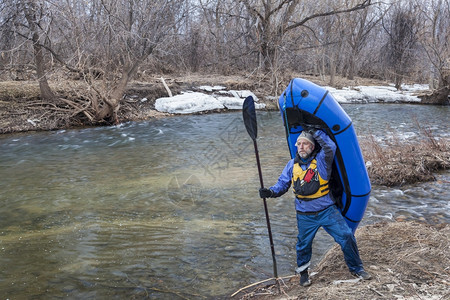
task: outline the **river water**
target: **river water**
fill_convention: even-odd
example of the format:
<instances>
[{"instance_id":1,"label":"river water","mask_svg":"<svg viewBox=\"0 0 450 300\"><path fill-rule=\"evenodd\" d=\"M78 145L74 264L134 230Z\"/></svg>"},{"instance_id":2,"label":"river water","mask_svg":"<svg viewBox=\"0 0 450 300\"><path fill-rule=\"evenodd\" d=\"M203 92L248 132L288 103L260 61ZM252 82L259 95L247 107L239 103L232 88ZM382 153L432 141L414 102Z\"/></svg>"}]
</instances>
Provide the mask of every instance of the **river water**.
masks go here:
<instances>
[{"instance_id":1,"label":"river water","mask_svg":"<svg viewBox=\"0 0 450 300\"><path fill-rule=\"evenodd\" d=\"M127 123L119 126L50 132L6 135L0 137L0 299L43 299L65 297L83 299L121 299L144 298L167 299L218 298L229 295L241 287L272 276L272 263L262 201L258 197L259 182L252 142L244 128L241 112L234 113L181 116L146 122ZM369 205L361 225L393 219L401 215L407 219L422 220L432 223L449 223L450 172L437 174L438 181L395 188L374 186ZM435 136L449 137L449 107L369 104L344 105L360 137L371 134L381 140L394 137L413 140L417 135L417 123L425 122ZM292 196L288 193L282 197L268 200L279 275L291 275L295 267L296 220ZM265 185L273 185L289 157L280 115L274 112L258 112L258 143ZM334 241L320 230L316 238L313 253L313 264L317 262Z\"/></svg>"}]
</instances>

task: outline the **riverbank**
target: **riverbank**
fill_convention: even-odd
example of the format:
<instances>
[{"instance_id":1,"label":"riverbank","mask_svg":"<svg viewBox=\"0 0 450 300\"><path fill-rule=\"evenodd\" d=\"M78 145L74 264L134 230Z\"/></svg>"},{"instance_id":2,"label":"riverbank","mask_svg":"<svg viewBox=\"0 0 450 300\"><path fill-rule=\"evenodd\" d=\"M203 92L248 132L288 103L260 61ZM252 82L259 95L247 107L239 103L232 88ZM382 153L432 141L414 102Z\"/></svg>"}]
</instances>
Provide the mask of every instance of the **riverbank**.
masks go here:
<instances>
[{"instance_id":1,"label":"riverbank","mask_svg":"<svg viewBox=\"0 0 450 300\"><path fill-rule=\"evenodd\" d=\"M55 77L49 82L52 88L59 97L52 104L41 100L38 83L34 81L0 81L0 134L33 131L43 131L74 128L94 125L99 126L112 124L88 122L82 113L82 106L75 110L66 99L83 98L89 91L89 87L79 80L71 80ZM277 110L276 99L289 83L291 77L280 78L278 88L273 88L268 78L263 77L208 75L196 74L194 75L182 75L167 77L163 80L157 76L145 76L131 83L118 112L119 122L123 122L145 120L170 116L169 113L157 111L155 107L155 101L160 98L168 96L168 92L175 95L188 91L197 91L206 92L201 86L219 86L229 91L234 90L250 90L268 110ZM301 75L302 77L322 86L326 86L340 99L344 99L343 94L349 97L348 102L361 101L365 102L378 101L370 97L369 94L380 93L380 89L376 91L372 89L365 91L369 87L381 87L381 94L389 89L389 83L378 80L361 78L350 80L343 78L338 78L333 88L327 86L327 78ZM418 102L418 98L412 98L407 95L398 94L392 101L401 102ZM214 109L196 113L205 113L228 110L224 109ZM380 102L389 102L381 98ZM347 88L354 87L353 91Z\"/></svg>"},{"instance_id":2,"label":"riverbank","mask_svg":"<svg viewBox=\"0 0 450 300\"><path fill-rule=\"evenodd\" d=\"M419 140L407 141L396 139L380 142L370 135L359 139L371 181L376 184L393 186L434 180L434 172L450 168L450 140L446 138L435 138L427 127L421 127ZM226 89L217 92L238 91L245 90L255 95L262 107L268 110L276 110L277 95L289 84L290 76L280 80L279 90L272 92L267 78L253 78L242 76L209 76L197 74L191 75L168 77L163 80L155 76L148 76L132 83L129 88L118 114L121 122L155 119L172 116L173 114L156 110L155 105L156 100L167 97L169 90L174 96L186 91L208 93L208 86ZM57 103L46 103L39 99L39 88L36 82L0 82L0 133L12 133L32 131L43 131L82 127L87 126L79 114L61 100ZM365 97L365 101L374 101L369 94L378 92L378 97L382 94L386 102L409 101L417 103L416 96L396 94L386 94L390 89L388 83L370 79L357 78L351 81L339 77L335 87L328 87L338 99L347 97L347 102L351 102L358 97ZM52 88L60 95L82 95L85 86L79 81L56 80L52 80ZM307 79L322 86L327 86L326 78L303 76ZM210 110L202 110L194 112L198 114L227 111L227 108L217 108ZM102 123L96 125L111 125Z\"/></svg>"},{"instance_id":3,"label":"riverbank","mask_svg":"<svg viewBox=\"0 0 450 300\"><path fill-rule=\"evenodd\" d=\"M361 256L366 268L374 277L369 281L362 281L352 276L346 268L341 250L337 244L330 249L316 268L310 269L312 285L306 288L299 286L299 277L295 276L282 280L278 291L277 286L273 284L256 286L245 289L234 295L233 299L308 299L312 300L333 299L346 299L350 300L369 299L426 299L431 300L448 299L450 282L450 224L444 224L436 226L415 222L404 222L400 219L396 222L384 222L366 226L358 229L356 235Z\"/></svg>"}]
</instances>

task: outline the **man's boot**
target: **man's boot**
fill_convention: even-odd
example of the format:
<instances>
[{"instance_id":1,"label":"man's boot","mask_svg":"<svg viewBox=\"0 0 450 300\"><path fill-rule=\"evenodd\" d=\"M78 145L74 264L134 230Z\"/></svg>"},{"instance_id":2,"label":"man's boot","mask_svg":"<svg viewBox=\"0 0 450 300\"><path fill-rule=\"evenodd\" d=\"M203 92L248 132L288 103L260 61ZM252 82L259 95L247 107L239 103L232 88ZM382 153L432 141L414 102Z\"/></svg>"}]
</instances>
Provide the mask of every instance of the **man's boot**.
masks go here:
<instances>
[{"instance_id":1,"label":"man's boot","mask_svg":"<svg viewBox=\"0 0 450 300\"><path fill-rule=\"evenodd\" d=\"M311 285L311 283L309 279L308 269L305 270L300 273L300 285L304 287L306 287L310 285Z\"/></svg>"}]
</instances>

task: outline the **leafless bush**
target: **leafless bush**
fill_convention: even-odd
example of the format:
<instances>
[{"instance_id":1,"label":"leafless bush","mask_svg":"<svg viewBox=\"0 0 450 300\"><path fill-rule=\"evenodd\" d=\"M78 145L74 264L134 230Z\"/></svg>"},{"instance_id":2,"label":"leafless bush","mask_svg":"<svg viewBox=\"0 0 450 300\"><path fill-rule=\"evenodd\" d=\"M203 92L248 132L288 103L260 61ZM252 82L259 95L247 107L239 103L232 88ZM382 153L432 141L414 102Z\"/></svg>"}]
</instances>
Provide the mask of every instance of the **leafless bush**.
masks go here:
<instances>
[{"instance_id":1,"label":"leafless bush","mask_svg":"<svg viewBox=\"0 0 450 300\"><path fill-rule=\"evenodd\" d=\"M443 138L438 139L434 137L430 130L422 130L421 138L416 141L410 141L406 142L398 140L388 141L383 145L372 136L361 141L361 146L366 162L371 162L368 166L369 177L373 183L388 186L396 186L418 182L430 181L435 180L433 173L441 170L450 168L450 140Z\"/></svg>"}]
</instances>

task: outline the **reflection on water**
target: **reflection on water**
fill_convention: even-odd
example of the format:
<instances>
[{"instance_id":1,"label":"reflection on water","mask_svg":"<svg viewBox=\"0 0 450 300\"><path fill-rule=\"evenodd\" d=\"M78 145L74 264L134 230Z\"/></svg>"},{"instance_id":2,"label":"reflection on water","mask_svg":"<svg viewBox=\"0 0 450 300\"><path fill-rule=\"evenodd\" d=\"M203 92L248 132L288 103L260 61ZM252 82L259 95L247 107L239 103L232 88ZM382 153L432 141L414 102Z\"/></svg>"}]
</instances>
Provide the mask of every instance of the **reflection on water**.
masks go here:
<instances>
[{"instance_id":1,"label":"reflection on water","mask_svg":"<svg viewBox=\"0 0 450 300\"><path fill-rule=\"evenodd\" d=\"M52 298L61 297L84 298L114 298L151 297L168 299L214 297L230 294L244 285L272 276L271 257L262 203L257 194L259 183L252 143L245 130L240 113L184 116L149 122L131 123L114 127L39 133L7 135L0 137L0 277L0 295L6 298ZM448 172L439 175L436 182L397 188L374 187L363 224L399 217L410 219L423 219L432 223L449 222L449 186L450 176ZM344 107L352 118L359 135L370 134L382 137L400 133L404 136L413 136L416 131L414 118L426 120L437 136L448 136L447 108L400 105L349 105ZM292 196L288 194L268 201L279 271L281 275L293 274L295 259L296 225ZM289 157L279 113L258 112L258 142L265 184L272 185ZM320 230L314 245L314 264L332 244L332 239ZM385 118L394 113L396 118Z\"/></svg>"}]
</instances>

